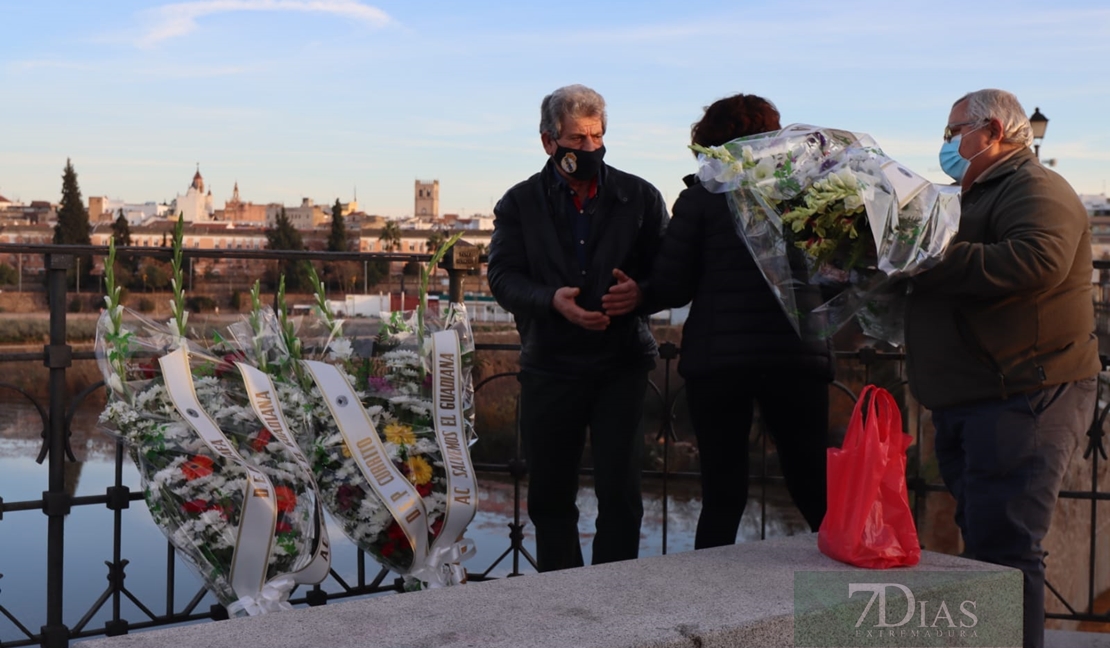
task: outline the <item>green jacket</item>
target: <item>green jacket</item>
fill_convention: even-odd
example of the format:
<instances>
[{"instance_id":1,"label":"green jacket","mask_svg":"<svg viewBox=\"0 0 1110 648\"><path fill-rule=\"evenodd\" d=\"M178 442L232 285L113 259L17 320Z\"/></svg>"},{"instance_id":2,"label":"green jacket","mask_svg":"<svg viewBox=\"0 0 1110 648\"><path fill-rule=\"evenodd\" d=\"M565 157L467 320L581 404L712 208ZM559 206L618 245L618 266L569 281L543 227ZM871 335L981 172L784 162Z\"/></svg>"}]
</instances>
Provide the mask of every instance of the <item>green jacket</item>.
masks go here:
<instances>
[{"instance_id":1,"label":"green jacket","mask_svg":"<svg viewBox=\"0 0 1110 648\"><path fill-rule=\"evenodd\" d=\"M939 265L917 276L912 284L906 314L907 368L911 391L924 406L935 409L997 399L1095 376L1101 369L1095 332L1092 283L1093 272L1089 222L1086 210L1066 180L1042 166L1031 151L1024 148L977 180L961 199L962 212L958 233Z\"/></svg>"}]
</instances>

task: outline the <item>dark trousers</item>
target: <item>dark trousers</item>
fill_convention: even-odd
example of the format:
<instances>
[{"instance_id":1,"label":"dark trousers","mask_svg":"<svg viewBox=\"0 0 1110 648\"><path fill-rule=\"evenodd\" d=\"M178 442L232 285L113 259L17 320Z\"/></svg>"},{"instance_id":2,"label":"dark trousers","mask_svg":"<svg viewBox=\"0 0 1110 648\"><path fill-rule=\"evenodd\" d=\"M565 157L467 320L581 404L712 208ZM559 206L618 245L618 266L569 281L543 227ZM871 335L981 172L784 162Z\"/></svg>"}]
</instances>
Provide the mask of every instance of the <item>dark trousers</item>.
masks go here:
<instances>
[{"instance_id":1,"label":"dark trousers","mask_svg":"<svg viewBox=\"0 0 1110 648\"><path fill-rule=\"evenodd\" d=\"M1024 646L1039 647L1044 644L1045 587L1044 552L1041 543L1049 528L1064 473L1077 444L1092 422L1097 385L1093 378L999 400L932 411L936 434L936 453L942 478L957 501L956 521L962 533L968 558L1018 568L1024 573Z\"/></svg>"},{"instance_id":2,"label":"dark trousers","mask_svg":"<svg viewBox=\"0 0 1110 648\"><path fill-rule=\"evenodd\" d=\"M702 508L696 531L695 549L734 544L748 498L749 464L749 434L752 422L754 403L758 402L765 427L774 442L787 488L793 500L812 530L817 531L826 510L829 385L828 380L754 375L734 378L726 377L686 380L689 409L698 444L701 468Z\"/></svg>"},{"instance_id":3,"label":"dark trousers","mask_svg":"<svg viewBox=\"0 0 1110 648\"><path fill-rule=\"evenodd\" d=\"M578 526L579 511L576 504L579 468L588 429L593 462L598 511L592 555L593 565L638 557L642 511L640 476L644 440L641 425L647 378L646 371L593 378L568 379L528 372L521 372L520 422L525 456L529 469L528 512L535 527L538 568L540 572L583 566Z\"/></svg>"}]
</instances>

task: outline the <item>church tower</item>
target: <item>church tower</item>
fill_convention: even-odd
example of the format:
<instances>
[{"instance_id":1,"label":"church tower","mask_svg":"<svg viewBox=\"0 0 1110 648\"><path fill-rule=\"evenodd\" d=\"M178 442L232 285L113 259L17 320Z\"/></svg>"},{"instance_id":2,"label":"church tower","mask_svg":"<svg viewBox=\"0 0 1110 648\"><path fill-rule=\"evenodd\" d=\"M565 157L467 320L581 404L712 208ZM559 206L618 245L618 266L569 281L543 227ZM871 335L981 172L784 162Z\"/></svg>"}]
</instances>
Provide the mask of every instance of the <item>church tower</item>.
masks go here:
<instances>
[{"instance_id":1,"label":"church tower","mask_svg":"<svg viewBox=\"0 0 1110 648\"><path fill-rule=\"evenodd\" d=\"M174 219L180 213L186 222L192 223L201 222L211 222L213 213L212 193L210 189L205 194L205 185L204 180L200 172L198 163L196 172L189 187L184 195L179 195L175 198L173 212Z\"/></svg>"},{"instance_id":2,"label":"church tower","mask_svg":"<svg viewBox=\"0 0 1110 648\"><path fill-rule=\"evenodd\" d=\"M414 194L415 202L413 216L420 218L427 218L438 219L439 205L439 194L438 196L439 185L438 180L428 181L416 180Z\"/></svg>"}]
</instances>

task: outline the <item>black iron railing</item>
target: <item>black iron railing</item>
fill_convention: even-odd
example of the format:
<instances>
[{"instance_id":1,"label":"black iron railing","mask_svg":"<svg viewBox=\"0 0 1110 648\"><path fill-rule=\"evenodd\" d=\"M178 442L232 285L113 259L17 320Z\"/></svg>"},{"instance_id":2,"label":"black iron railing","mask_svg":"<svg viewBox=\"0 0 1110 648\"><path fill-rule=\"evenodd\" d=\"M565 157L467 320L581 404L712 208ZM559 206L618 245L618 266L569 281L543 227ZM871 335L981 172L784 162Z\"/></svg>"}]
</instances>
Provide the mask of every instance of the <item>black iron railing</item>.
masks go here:
<instances>
[{"instance_id":1,"label":"black iron railing","mask_svg":"<svg viewBox=\"0 0 1110 648\"><path fill-rule=\"evenodd\" d=\"M50 374L45 405L27 390L0 380L0 391L7 391L32 404L43 426L40 463L45 461L47 488L39 499L6 502L0 492L0 534L7 514L40 510L46 517L46 624L34 630L4 606L5 590L0 590L0 613L17 631L16 637L0 636L0 648L40 645L50 648L66 647L72 639L103 635L113 636L146 628L228 616L221 605L202 606L207 592L202 587L185 602L176 597L177 568L172 547L166 544L165 593L157 603L136 594L126 585L128 560L123 549L122 513L143 496L124 484L125 448L117 441L114 447L114 482L101 494L74 497L65 490L65 465L76 460L69 445L74 415L84 402L104 386L96 382L72 391L67 387L67 370L75 361L94 362L93 351L74 351L67 337L67 275L77 254L104 255L104 248L69 246L0 246L0 253L43 254L50 308L50 339L41 352L0 353L0 368L16 362L42 361ZM920 450L928 438L925 412L906 394L902 354L865 348L837 354L840 380L833 385L851 403L859 386L876 381L900 396L909 428L916 436L916 451L911 457L907 478L920 530L929 495L945 491ZM63 599L68 514L79 507L106 508L112 516L112 550L105 589L87 609L74 611ZM674 366L680 351L672 342L661 344L661 368L649 392L658 413L651 434L662 452L658 467L644 472L645 479L660 481L663 495L662 553L667 553L668 488L676 482L697 480L697 472L672 468L672 447L684 437L687 420L681 413L683 389L676 386ZM1083 458L1091 464L1090 489L1061 493L1062 498L1090 501L1090 527L1086 601L1075 605L1049 584L1068 612L1048 614L1051 618L1110 622L1110 615L1095 612L1098 504L1110 498L1110 493L1099 489L1100 464L1107 458L1103 441L1103 427L1110 405L1102 404L1092 422ZM526 471L517 428L509 451L496 460L475 463L482 474L507 476L513 483L514 503L504 551L488 566L467 566L473 580L484 580L507 561L510 577L534 570L534 561L524 545L525 525L521 497ZM366 554L356 551L356 577L349 581L333 570L323 584L296 591L291 603L316 606L351 597L401 591L401 581L386 570L367 564ZM254 259L291 259L363 261L426 261L428 255L188 250L185 256ZM766 435L755 435L756 466L750 480L759 487L761 538L766 536L768 489L782 482ZM478 355L517 351L518 346L509 344L478 344ZM449 270L454 300L461 296L463 270ZM513 371L487 376L475 385L478 394L495 380L514 377ZM168 257L170 250L131 248L120 253ZM1110 337L1107 318L1099 318L1099 334ZM133 605L139 614L124 615L124 600ZM1099 266L1104 278L1110 271L1110 262ZM92 623L108 609L108 621Z\"/></svg>"}]
</instances>

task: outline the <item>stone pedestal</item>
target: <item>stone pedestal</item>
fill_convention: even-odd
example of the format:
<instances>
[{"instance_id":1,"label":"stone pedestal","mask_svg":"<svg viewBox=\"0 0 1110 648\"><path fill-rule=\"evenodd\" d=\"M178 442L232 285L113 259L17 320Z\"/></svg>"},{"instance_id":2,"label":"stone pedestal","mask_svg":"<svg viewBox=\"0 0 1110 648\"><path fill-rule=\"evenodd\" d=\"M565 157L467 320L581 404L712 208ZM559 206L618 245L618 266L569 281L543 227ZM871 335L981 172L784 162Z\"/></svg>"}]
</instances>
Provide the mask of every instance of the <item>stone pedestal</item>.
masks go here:
<instances>
[{"instance_id":1,"label":"stone pedestal","mask_svg":"<svg viewBox=\"0 0 1110 648\"><path fill-rule=\"evenodd\" d=\"M794 646L795 572L856 572L861 582L899 581L912 572L947 572L1014 590L1020 602L1020 576L1016 571L926 551L919 566L902 570L857 570L823 556L816 547L816 535L810 534L725 547L435 590L345 602L258 617L178 627L82 643L87 648L153 648L173 645L239 648L243 646L361 648L365 646L488 647L660 647L716 646L769 648ZM1004 612L1005 618L1020 620L1020 610ZM931 591L933 604L948 595ZM962 590L950 597L958 601Z\"/></svg>"}]
</instances>

